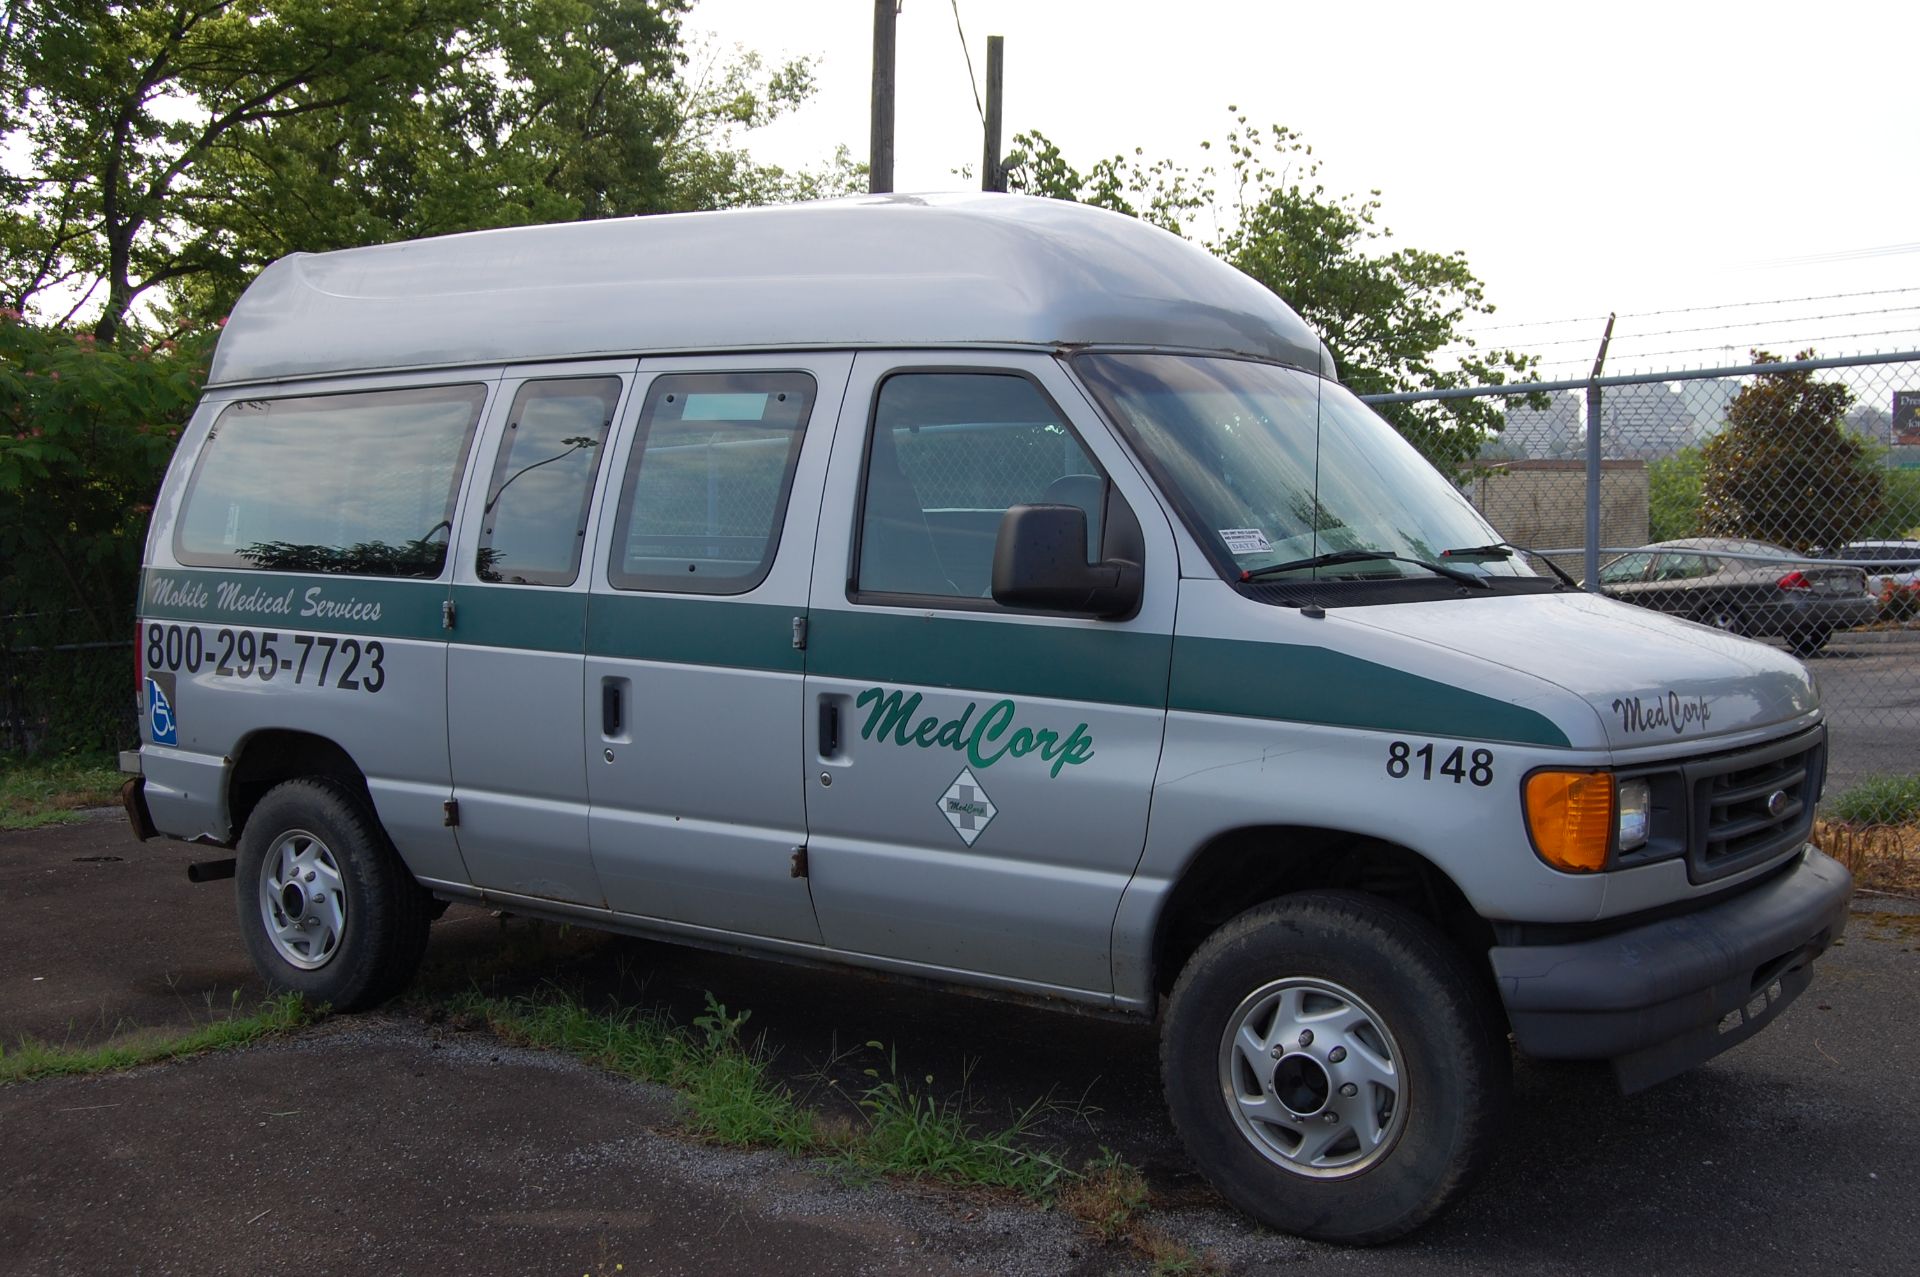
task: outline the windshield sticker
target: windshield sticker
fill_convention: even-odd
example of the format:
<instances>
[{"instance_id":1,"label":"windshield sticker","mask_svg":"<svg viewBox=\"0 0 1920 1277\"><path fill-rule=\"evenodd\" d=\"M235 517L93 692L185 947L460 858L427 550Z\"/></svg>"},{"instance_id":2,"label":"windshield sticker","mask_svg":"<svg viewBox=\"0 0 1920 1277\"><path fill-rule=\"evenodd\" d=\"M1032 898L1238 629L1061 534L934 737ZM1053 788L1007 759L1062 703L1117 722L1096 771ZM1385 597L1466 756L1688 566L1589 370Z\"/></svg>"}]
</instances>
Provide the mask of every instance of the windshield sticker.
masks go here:
<instances>
[{"instance_id":1,"label":"windshield sticker","mask_svg":"<svg viewBox=\"0 0 1920 1277\"><path fill-rule=\"evenodd\" d=\"M1705 696L1685 697L1670 689L1663 698L1656 697L1649 701L1637 696L1617 698L1612 701L1612 710L1620 716L1621 730L1631 733L1666 730L1677 736L1692 728L1704 729L1711 717L1710 702Z\"/></svg>"},{"instance_id":2,"label":"windshield sticker","mask_svg":"<svg viewBox=\"0 0 1920 1277\"><path fill-rule=\"evenodd\" d=\"M916 718L922 702L921 694L904 695L901 691L871 686L856 697L856 707L871 707L861 730L862 739L891 740L895 745L950 749L965 754L972 767L985 769L1006 756L1018 758L1034 753L1051 763L1050 776L1058 777L1065 766L1083 764L1094 756L1094 741L1085 721L1064 733L1045 727L1015 726L1019 711L1013 699L997 700L976 718L977 702L969 702L959 717L942 721L936 714Z\"/></svg>"},{"instance_id":3,"label":"windshield sticker","mask_svg":"<svg viewBox=\"0 0 1920 1277\"><path fill-rule=\"evenodd\" d=\"M1219 534L1226 543L1230 552L1235 555L1270 552L1271 546L1263 531L1255 528L1218 529Z\"/></svg>"},{"instance_id":4,"label":"windshield sticker","mask_svg":"<svg viewBox=\"0 0 1920 1277\"><path fill-rule=\"evenodd\" d=\"M998 811L970 770L964 768L943 794L937 805L942 814L967 846L971 847Z\"/></svg>"}]
</instances>

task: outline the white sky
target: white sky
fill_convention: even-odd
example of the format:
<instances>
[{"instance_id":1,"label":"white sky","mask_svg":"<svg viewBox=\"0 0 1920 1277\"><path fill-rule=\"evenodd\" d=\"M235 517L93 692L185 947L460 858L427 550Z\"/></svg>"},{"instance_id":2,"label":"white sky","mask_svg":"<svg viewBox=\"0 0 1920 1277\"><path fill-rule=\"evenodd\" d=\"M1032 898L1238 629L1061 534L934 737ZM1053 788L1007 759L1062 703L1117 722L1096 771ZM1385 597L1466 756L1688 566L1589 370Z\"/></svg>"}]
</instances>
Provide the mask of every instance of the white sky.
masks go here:
<instances>
[{"instance_id":1,"label":"white sky","mask_svg":"<svg viewBox=\"0 0 1920 1277\"><path fill-rule=\"evenodd\" d=\"M977 74L984 77L986 35L1006 36L1006 136L1037 127L1080 169L1119 150L1200 162L1199 141L1223 136L1233 103L1255 123L1282 123L1306 135L1330 192L1382 191L1382 221L1406 245L1464 252L1498 309L1488 341L1525 336L1559 367L1590 365L1604 314L1623 313L1608 371L1745 363L1746 345L1818 341L1823 354L1920 348L1920 86L1906 68L1920 42L1920 5L1906 2L1749 3L1386 3L1262 0L958 0ZM872 0L699 0L687 27L767 54L815 56L819 93L802 111L746 139L759 158L797 167L822 162L839 142L867 156ZM981 130L950 0L905 0L898 22L897 190L966 187L952 170L980 164ZM1653 311L1897 289L1885 295L1668 316ZM1575 317L1587 322L1550 329L1503 326Z\"/></svg>"}]
</instances>

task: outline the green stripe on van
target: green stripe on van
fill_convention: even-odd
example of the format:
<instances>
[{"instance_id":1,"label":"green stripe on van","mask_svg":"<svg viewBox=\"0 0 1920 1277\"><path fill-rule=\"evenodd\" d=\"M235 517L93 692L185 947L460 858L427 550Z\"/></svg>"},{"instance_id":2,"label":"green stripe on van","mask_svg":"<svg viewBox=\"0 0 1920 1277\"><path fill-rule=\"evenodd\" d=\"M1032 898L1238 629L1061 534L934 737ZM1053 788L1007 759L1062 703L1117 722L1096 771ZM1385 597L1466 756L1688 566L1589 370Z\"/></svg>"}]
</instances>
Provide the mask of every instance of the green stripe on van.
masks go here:
<instances>
[{"instance_id":1,"label":"green stripe on van","mask_svg":"<svg viewBox=\"0 0 1920 1277\"><path fill-rule=\"evenodd\" d=\"M457 643L565 653L580 653L584 644L588 603L586 594L534 586L462 585L454 587L456 627L444 636Z\"/></svg>"},{"instance_id":2,"label":"green stripe on van","mask_svg":"<svg viewBox=\"0 0 1920 1277\"><path fill-rule=\"evenodd\" d=\"M1170 642L1167 636L1104 627L1088 628L931 616L921 612L852 612L823 610L812 612L807 669L810 674L891 684L941 687L1155 708L1165 705Z\"/></svg>"},{"instance_id":3,"label":"green stripe on van","mask_svg":"<svg viewBox=\"0 0 1920 1277\"><path fill-rule=\"evenodd\" d=\"M143 573L139 615L143 618L240 625L263 630L310 630L400 638L444 639L441 606L447 597L447 587L439 582L401 579L373 579L257 571L149 568Z\"/></svg>"},{"instance_id":4,"label":"green stripe on van","mask_svg":"<svg viewBox=\"0 0 1920 1277\"><path fill-rule=\"evenodd\" d=\"M793 646L793 619L806 614L805 609L725 600L701 600L632 594L592 596L587 616L587 651L593 656L800 673L805 653Z\"/></svg>"},{"instance_id":5,"label":"green stripe on van","mask_svg":"<svg viewBox=\"0 0 1920 1277\"><path fill-rule=\"evenodd\" d=\"M1323 648L1262 642L1181 637L1174 644L1170 705L1172 709L1424 735L1569 747L1570 739L1554 721L1532 710L1397 669Z\"/></svg>"}]
</instances>

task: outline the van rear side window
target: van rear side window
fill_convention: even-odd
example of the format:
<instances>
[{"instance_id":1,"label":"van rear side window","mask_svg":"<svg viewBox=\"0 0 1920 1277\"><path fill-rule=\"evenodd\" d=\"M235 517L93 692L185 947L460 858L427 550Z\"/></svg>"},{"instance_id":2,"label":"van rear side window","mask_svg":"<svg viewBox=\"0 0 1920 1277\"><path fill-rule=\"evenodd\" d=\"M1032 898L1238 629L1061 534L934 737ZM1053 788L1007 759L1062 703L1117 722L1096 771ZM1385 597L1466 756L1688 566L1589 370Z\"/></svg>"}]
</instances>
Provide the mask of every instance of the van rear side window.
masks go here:
<instances>
[{"instance_id":1,"label":"van rear side window","mask_svg":"<svg viewBox=\"0 0 1920 1277\"><path fill-rule=\"evenodd\" d=\"M435 578L443 571L458 484L487 393L483 385L450 386L234 402L222 411L208 437L185 495L175 534L175 556L185 565L379 576Z\"/></svg>"},{"instance_id":2,"label":"van rear side window","mask_svg":"<svg viewBox=\"0 0 1920 1277\"><path fill-rule=\"evenodd\" d=\"M764 581L777 548L793 472L815 395L814 378L799 372L660 375L648 392L621 497L608 578L616 588L717 594L744 593Z\"/></svg>"},{"instance_id":3,"label":"van rear side window","mask_svg":"<svg viewBox=\"0 0 1920 1277\"><path fill-rule=\"evenodd\" d=\"M589 505L603 447L620 396L621 380L608 377L530 381L516 395L489 485L475 569L481 580L514 584L569 585L577 578Z\"/></svg>"}]
</instances>

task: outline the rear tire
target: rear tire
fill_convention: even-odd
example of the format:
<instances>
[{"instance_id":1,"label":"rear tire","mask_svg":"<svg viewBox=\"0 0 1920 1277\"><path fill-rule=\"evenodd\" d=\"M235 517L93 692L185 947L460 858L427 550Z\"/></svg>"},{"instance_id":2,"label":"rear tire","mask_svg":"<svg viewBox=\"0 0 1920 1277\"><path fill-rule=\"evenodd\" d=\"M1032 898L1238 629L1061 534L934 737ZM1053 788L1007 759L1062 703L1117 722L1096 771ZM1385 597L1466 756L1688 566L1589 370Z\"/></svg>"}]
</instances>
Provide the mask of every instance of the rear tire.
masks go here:
<instances>
[{"instance_id":1,"label":"rear tire","mask_svg":"<svg viewBox=\"0 0 1920 1277\"><path fill-rule=\"evenodd\" d=\"M1792 640L1792 649L1796 655L1804 659L1812 657L1821 651L1831 636L1831 630L1813 629L1796 634Z\"/></svg>"},{"instance_id":2,"label":"rear tire","mask_svg":"<svg viewBox=\"0 0 1920 1277\"><path fill-rule=\"evenodd\" d=\"M253 809L236 849L236 905L241 934L257 968L273 990L299 993L310 1001L342 1010L365 1009L389 998L409 982L425 951L433 904L431 896L414 881L364 800L332 780L310 778L285 782L270 790Z\"/></svg>"},{"instance_id":3,"label":"rear tire","mask_svg":"<svg viewBox=\"0 0 1920 1277\"><path fill-rule=\"evenodd\" d=\"M1163 1075L1169 1109L1191 1157L1224 1197L1259 1222L1307 1238L1351 1244L1378 1244L1403 1236L1435 1217L1464 1191L1486 1159L1505 1116L1511 1065L1504 1023L1489 983L1455 947L1421 918L1393 904L1356 893L1324 891L1289 896L1248 910L1215 932L1189 961L1174 989L1162 1036Z\"/></svg>"},{"instance_id":4,"label":"rear tire","mask_svg":"<svg viewBox=\"0 0 1920 1277\"><path fill-rule=\"evenodd\" d=\"M1744 623L1739 613L1729 608L1714 608L1700 614L1700 622L1711 627L1736 636L1743 636L1746 632Z\"/></svg>"}]
</instances>

